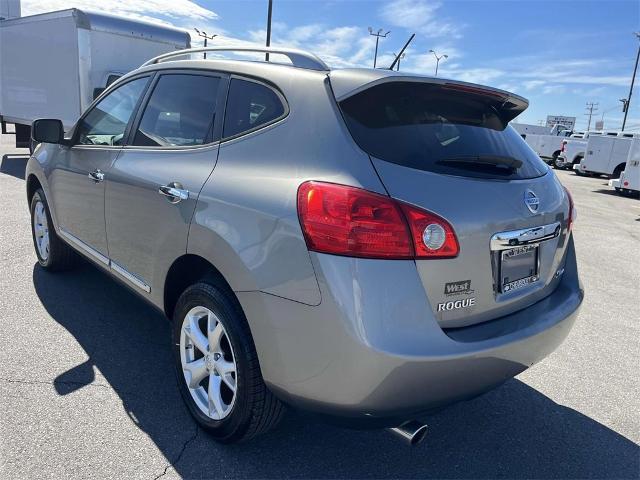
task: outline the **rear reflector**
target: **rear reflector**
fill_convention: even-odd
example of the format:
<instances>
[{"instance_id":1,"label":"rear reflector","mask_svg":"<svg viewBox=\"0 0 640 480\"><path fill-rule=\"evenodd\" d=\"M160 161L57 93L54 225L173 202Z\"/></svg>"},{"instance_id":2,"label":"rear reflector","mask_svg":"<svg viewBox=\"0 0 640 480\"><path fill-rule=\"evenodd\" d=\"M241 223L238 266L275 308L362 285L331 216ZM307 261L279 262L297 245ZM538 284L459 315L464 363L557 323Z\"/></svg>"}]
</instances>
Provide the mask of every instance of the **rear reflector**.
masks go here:
<instances>
[{"instance_id":1,"label":"rear reflector","mask_svg":"<svg viewBox=\"0 0 640 480\"><path fill-rule=\"evenodd\" d=\"M322 182L309 181L302 184L298 190L298 214L307 245L310 250L325 253L355 257L390 259L438 258L449 258L457 256L459 249L455 234L450 224L437 215L382 195L353 187Z\"/></svg>"},{"instance_id":2,"label":"rear reflector","mask_svg":"<svg viewBox=\"0 0 640 480\"><path fill-rule=\"evenodd\" d=\"M573 200L572 196L569 191L565 186L564 189L567 195L569 202L569 208L567 224L567 231L569 232L571 229L577 215L577 214Z\"/></svg>"}]
</instances>

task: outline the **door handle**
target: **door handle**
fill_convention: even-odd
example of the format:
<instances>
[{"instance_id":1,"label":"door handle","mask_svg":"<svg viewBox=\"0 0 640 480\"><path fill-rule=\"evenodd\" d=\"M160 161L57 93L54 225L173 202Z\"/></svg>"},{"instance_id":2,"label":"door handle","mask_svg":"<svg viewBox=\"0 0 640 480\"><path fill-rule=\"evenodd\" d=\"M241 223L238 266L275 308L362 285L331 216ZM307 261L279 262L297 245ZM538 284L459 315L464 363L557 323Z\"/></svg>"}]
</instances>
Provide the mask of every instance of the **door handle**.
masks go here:
<instances>
[{"instance_id":1,"label":"door handle","mask_svg":"<svg viewBox=\"0 0 640 480\"><path fill-rule=\"evenodd\" d=\"M104 173L99 169L94 170L96 171L90 172L87 177L97 183L102 182L104 179Z\"/></svg>"},{"instance_id":2,"label":"door handle","mask_svg":"<svg viewBox=\"0 0 640 480\"><path fill-rule=\"evenodd\" d=\"M167 185L159 186L158 193L167 197L168 201L173 204L178 203L189 198L189 191L181 188L182 186L181 184L174 182Z\"/></svg>"}]
</instances>

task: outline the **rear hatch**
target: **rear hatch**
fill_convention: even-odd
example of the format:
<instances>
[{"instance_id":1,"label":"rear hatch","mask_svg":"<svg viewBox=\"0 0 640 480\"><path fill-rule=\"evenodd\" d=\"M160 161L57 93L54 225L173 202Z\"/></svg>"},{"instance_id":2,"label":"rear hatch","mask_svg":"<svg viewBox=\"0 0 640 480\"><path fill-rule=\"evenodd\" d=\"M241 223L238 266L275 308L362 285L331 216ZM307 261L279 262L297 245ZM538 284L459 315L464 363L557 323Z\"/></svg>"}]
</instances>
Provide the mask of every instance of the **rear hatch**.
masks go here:
<instances>
[{"instance_id":1,"label":"rear hatch","mask_svg":"<svg viewBox=\"0 0 640 480\"><path fill-rule=\"evenodd\" d=\"M368 153L388 193L393 197L433 212L447 220L454 228L460 248L457 258L416 261L420 276L434 312L441 326L449 328L466 326L499 317L528 306L552 292L562 272L563 255L567 244L569 203L566 193L555 176L508 123L527 107L526 100L502 91L460 83L428 79L420 80L392 77L372 82L338 99L348 129L359 146Z\"/></svg>"}]
</instances>

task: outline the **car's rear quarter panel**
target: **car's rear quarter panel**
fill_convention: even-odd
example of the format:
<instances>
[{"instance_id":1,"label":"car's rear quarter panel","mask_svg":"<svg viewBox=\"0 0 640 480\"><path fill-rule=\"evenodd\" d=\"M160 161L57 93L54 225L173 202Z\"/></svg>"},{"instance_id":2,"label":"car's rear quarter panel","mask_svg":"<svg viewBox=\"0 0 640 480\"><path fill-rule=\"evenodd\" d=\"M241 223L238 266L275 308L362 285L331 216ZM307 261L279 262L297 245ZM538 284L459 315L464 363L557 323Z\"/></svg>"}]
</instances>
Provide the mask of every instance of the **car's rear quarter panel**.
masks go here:
<instances>
[{"instance_id":1,"label":"car's rear quarter panel","mask_svg":"<svg viewBox=\"0 0 640 480\"><path fill-rule=\"evenodd\" d=\"M289 105L289 115L272 125L221 144L216 167L201 192L190 230L188 252L203 256L218 268L235 291L261 291L311 305L319 305L321 296L297 216L297 189L302 182L313 179L352 185L383 193L384 189L374 171L368 156L357 148L341 121L324 73L278 67L269 71L269 80L282 91Z\"/></svg>"}]
</instances>

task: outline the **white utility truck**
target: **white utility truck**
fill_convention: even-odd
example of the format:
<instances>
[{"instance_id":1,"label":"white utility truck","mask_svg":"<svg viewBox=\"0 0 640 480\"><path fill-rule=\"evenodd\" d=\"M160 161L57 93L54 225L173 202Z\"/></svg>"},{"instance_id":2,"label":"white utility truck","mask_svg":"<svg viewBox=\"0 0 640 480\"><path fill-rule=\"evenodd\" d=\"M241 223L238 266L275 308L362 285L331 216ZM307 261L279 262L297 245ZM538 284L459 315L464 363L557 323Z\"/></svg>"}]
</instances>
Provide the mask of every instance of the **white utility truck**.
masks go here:
<instances>
[{"instance_id":1,"label":"white utility truck","mask_svg":"<svg viewBox=\"0 0 640 480\"><path fill-rule=\"evenodd\" d=\"M552 164L560 153L561 143L564 138L570 136L573 132L565 129L567 128L563 125L557 123L551 130L549 134L522 134L525 141L542 159L548 163Z\"/></svg>"},{"instance_id":2,"label":"white utility truck","mask_svg":"<svg viewBox=\"0 0 640 480\"><path fill-rule=\"evenodd\" d=\"M629 154L624 169L619 178L609 180L609 186L613 187L617 192L629 195L636 195L640 194L640 138L636 136L631 141L631 145L629 149Z\"/></svg>"},{"instance_id":3,"label":"white utility truck","mask_svg":"<svg viewBox=\"0 0 640 480\"><path fill-rule=\"evenodd\" d=\"M559 169L572 169L574 164L580 163L580 162L584 156L588 139L592 135L602 135L602 132L592 131L594 132L578 133L573 134L567 139L562 141L560 154L556 158L554 166Z\"/></svg>"},{"instance_id":4,"label":"white utility truck","mask_svg":"<svg viewBox=\"0 0 640 480\"><path fill-rule=\"evenodd\" d=\"M0 121L3 133L8 133L6 124L15 123L16 147L30 147L30 128L32 121L38 118L60 118L68 130L86 108L109 84L122 75L136 68L149 59L162 53L191 47L189 32L170 27L98 13L88 12L74 8L66 10L0 21Z\"/></svg>"},{"instance_id":5,"label":"white utility truck","mask_svg":"<svg viewBox=\"0 0 640 480\"><path fill-rule=\"evenodd\" d=\"M607 134L594 136L590 136L587 143L585 155L579 164L575 164L573 168L576 173L580 175L586 174L595 175L606 175L612 178L619 178L621 173L624 169L630 148L632 139L640 137L639 133L613 132L607 132Z\"/></svg>"}]
</instances>

